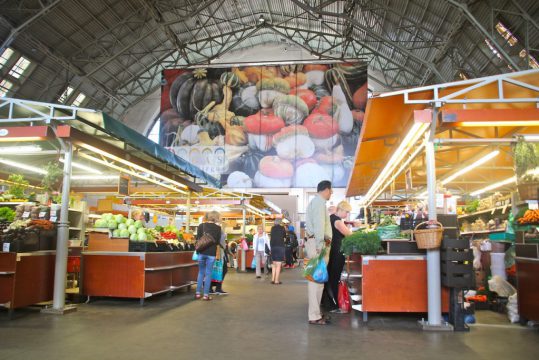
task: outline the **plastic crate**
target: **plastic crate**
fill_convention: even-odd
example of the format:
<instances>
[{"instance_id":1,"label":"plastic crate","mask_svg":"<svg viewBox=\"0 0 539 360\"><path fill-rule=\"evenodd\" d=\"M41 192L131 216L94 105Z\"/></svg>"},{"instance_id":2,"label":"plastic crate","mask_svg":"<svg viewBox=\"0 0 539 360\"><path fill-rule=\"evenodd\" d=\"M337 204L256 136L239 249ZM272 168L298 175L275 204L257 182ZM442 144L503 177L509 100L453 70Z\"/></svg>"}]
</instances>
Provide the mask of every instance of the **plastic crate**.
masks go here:
<instances>
[{"instance_id":1,"label":"plastic crate","mask_svg":"<svg viewBox=\"0 0 539 360\"><path fill-rule=\"evenodd\" d=\"M515 239L515 234L501 232L499 233L493 233L489 234L489 239L492 241L502 241L507 240L514 241Z\"/></svg>"}]
</instances>

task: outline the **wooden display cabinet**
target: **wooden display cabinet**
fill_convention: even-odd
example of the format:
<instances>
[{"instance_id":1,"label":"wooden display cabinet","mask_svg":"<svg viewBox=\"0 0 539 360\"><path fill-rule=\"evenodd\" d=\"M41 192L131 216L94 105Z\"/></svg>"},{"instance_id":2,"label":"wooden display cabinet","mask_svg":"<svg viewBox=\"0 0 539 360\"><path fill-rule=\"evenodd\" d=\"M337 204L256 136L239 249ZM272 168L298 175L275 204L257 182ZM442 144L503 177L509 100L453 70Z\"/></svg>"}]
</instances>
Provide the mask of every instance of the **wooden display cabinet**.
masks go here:
<instances>
[{"instance_id":1,"label":"wooden display cabinet","mask_svg":"<svg viewBox=\"0 0 539 360\"><path fill-rule=\"evenodd\" d=\"M0 253L0 305L8 309L10 315L14 309L24 307L38 303L52 300L53 296L55 265L55 251L40 251L29 253L16 253L12 252Z\"/></svg>"},{"instance_id":2,"label":"wooden display cabinet","mask_svg":"<svg viewBox=\"0 0 539 360\"><path fill-rule=\"evenodd\" d=\"M165 252L161 253L129 252L82 252L82 289L81 293L89 298L93 296L139 298L142 306L146 298L159 294L173 291L185 287L189 288L196 283L198 272L198 263L192 260L193 252Z\"/></svg>"},{"instance_id":3,"label":"wooden display cabinet","mask_svg":"<svg viewBox=\"0 0 539 360\"><path fill-rule=\"evenodd\" d=\"M518 309L522 324L528 320L539 321L539 259L531 258L517 257L516 260L518 298Z\"/></svg>"}]
</instances>

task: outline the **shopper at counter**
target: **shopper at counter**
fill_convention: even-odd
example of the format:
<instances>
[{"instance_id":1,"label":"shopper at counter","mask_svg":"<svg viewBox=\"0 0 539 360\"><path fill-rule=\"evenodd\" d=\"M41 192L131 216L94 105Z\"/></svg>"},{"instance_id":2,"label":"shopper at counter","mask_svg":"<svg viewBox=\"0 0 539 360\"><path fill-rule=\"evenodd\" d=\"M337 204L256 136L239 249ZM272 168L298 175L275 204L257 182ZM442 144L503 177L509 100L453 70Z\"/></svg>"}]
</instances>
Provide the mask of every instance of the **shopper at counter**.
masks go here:
<instances>
[{"instance_id":1,"label":"shopper at counter","mask_svg":"<svg viewBox=\"0 0 539 360\"><path fill-rule=\"evenodd\" d=\"M285 259L285 239L286 233L285 228L281 224L281 220L276 218L274 226L272 226L270 234L270 245L272 265L272 284L283 284L280 280L280 276L282 264Z\"/></svg>"},{"instance_id":2,"label":"shopper at counter","mask_svg":"<svg viewBox=\"0 0 539 360\"><path fill-rule=\"evenodd\" d=\"M328 266L328 281L325 285L326 298L330 300L327 304L331 312L339 312L338 303L338 288L341 275L345 262L345 258L341 250L341 244L344 237L352 234L352 230L346 226L345 221L352 209L351 205L346 201L341 201L337 206L335 214L330 215L330 219L332 230L332 238Z\"/></svg>"},{"instance_id":3,"label":"shopper at counter","mask_svg":"<svg viewBox=\"0 0 539 360\"><path fill-rule=\"evenodd\" d=\"M307 238L305 244L306 257L312 258L318 255L324 246L326 246L331 242L332 234L331 225L328 211L326 207L326 202L330 199L332 192L332 185L330 181L321 181L317 187L317 195L312 199L307 208L306 217L306 229ZM308 312L309 324L322 325L327 325L327 320L322 315L320 307L324 285L309 281L308 284Z\"/></svg>"},{"instance_id":4,"label":"shopper at counter","mask_svg":"<svg viewBox=\"0 0 539 360\"><path fill-rule=\"evenodd\" d=\"M217 242L221 240L221 227L217 224L220 220L220 214L216 211L211 211L206 214L203 223L198 226L197 231L197 240L201 238L204 233L211 235L216 242L215 244L200 252L198 259L199 269L197 281L197 286L195 298L200 300L201 296L203 300L212 300L209 294L211 283L212 268L216 258ZM203 298L202 295L202 290L203 292Z\"/></svg>"},{"instance_id":5,"label":"shopper at counter","mask_svg":"<svg viewBox=\"0 0 539 360\"><path fill-rule=\"evenodd\" d=\"M267 274L268 269L264 266L265 262L265 254L266 246L270 247L269 239L266 233L265 233L262 225L257 226L257 233L253 237L253 244L254 256L256 263L256 278L261 278L261 269L264 269Z\"/></svg>"}]
</instances>

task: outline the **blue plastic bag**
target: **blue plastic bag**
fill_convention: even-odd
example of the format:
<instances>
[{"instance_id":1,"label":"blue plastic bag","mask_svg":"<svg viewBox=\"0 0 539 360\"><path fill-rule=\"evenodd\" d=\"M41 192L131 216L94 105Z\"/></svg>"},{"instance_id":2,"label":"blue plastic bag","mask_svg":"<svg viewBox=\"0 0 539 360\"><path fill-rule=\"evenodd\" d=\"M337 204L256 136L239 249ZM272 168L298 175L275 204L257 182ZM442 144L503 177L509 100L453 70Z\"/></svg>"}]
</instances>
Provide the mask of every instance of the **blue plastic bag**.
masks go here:
<instances>
[{"instance_id":1,"label":"blue plastic bag","mask_svg":"<svg viewBox=\"0 0 539 360\"><path fill-rule=\"evenodd\" d=\"M215 260L214 264L213 265L212 272L211 281L216 282L222 282L223 280L223 261L221 260Z\"/></svg>"},{"instance_id":2,"label":"blue plastic bag","mask_svg":"<svg viewBox=\"0 0 539 360\"><path fill-rule=\"evenodd\" d=\"M256 269L257 258L258 257L254 256L252 261L251 263L251 267L252 269Z\"/></svg>"},{"instance_id":3,"label":"blue plastic bag","mask_svg":"<svg viewBox=\"0 0 539 360\"><path fill-rule=\"evenodd\" d=\"M324 260L327 251L327 247L324 247L321 251L319 255L309 260L304 270L303 275L307 280L315 282L320 282L314 279L314 274L317 269L321 266L325 269L326 276L326 280L322 282L327 282L327 266ZM320 272L318 276L323 279L323 272L321 267ZM325 264L320 265L321 261Z\"/></svg>"},{"instance_id":4,"label":"blue plastic bag","mask_svg":"<svg viewBox=\"0 0 539 360\"><path fill-rule=\"evenodd\" d=\"M313 276L313 281L319 283L324 283L328 281L328 276L327 265L324 259L322 258L321 258L316 267L313 273L312 278Z\"/></svg>"},{"instance_id":5,"label":"blue plastic bag","mask_svg":"<svg viewBox=\"0 0 539 360\"><path fill-rule=\"evenodd\" d=\"M192 256L192 260L194 261L198 261L198 257L199 257L197 252L195 251L194 251Z\"/></svg>"}]
</instances>

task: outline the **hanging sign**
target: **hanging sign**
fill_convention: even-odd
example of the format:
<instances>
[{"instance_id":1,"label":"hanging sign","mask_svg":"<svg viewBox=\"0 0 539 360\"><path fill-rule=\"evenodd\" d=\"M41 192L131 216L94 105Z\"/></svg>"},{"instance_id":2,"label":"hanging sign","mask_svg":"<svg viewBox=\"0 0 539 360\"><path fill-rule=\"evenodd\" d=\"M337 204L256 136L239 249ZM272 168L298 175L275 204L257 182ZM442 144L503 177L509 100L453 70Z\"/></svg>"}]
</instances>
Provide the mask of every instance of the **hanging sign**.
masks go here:
<instances>
[{"instance_id":1,"label":"hanging sign","mask_svg":"<svg viewBox=\"0 0 539 360\"><path fill-rule=\"evenodd\" d=\"M119 178L118 189L118 194L121 195L127 196L129 195L129 191L130 177L126 175L122 174L121 174Z\"/></svg>"}]
</instances>

